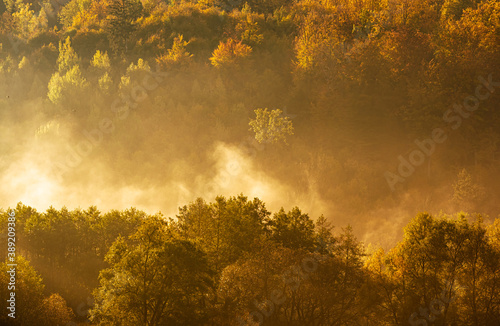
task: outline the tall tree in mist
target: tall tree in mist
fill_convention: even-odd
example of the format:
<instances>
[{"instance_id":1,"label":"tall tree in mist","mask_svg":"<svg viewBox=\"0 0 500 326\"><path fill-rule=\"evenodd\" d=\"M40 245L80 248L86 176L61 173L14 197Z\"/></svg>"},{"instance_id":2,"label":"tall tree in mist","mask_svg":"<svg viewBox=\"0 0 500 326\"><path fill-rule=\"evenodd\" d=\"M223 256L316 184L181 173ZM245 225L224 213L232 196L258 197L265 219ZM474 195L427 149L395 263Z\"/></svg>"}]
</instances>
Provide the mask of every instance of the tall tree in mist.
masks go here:
<instances>
[{"instance_id":1,"label":"tall tree in mist","mask_svg":"<svg viewBox=\"0 0 500 326\"><path fill-rule=\"evenodd\" d=\"M80 59L71 45L70 37L68 36L64 42L59 42L59 55L57 61L58 71L54 73L50 79L48 86L48 98L55 104L60 104L65 107L66 110L76 111L84 107L78 99L82 94L83 91L88 87L88 83L82 74L80 67Z\"/></svg>"},{"instance_id":2,"label":"tall tree in mist","mask_svg":"<svg viewBox=\"0 0 500 326\"><path fill-rule=\"evenodd\" d=\"M453 185L453 196L452 200L455 205L460 209L464 211L474 211L478 206L481 200L484 199L485 191L481 186L474 182L472 176L466 169L463 169L458 173L456 182Z\"/></svg>"},{"instance_id":3,"label":"tall tree in mist","mask_svg":"<svg viewBox=\"0 0 500 326\"><path fill-rule=\"evenodd\" d=\"M255 133L256 140L260 143L275 143L282 142L287 143L287 136L293 135L294 129L289 117L285 116L282 116L282 111L278 109L269 111L266 107L265 109L258 109L254 111L256 115L255 119L251 120L249 124Z\"/></svg>"}]
</instances>

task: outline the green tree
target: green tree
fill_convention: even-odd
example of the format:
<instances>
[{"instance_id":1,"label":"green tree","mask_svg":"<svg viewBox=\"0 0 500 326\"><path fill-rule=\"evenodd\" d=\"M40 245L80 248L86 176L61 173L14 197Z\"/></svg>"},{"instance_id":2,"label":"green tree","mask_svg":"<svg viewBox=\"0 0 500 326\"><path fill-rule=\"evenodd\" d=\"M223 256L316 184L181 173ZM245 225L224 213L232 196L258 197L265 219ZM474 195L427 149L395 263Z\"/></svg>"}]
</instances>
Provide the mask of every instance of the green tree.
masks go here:
<instances>
[{"instance_id":1,"label":"green tree","mask_svg":"<svg viewBox=\"0 0 500 326\"><path fill-rule=\"evenodd\" d=\"M244 253L249 251L252 244L264 234L264 221L270 214L266 209L264 203L256 198L251 202L244 195L227 198L218 195L213 203L207 204L203 199L199 198L189 205L179 209L178 224L179 232L184 238L199 242L207 254L214 269L218 272L241 257Z\"/></svg>"},{"instance_id":2,"label":"green tree","mask_svg":"<svg viewBox=\"0 0 500 326\"><path fill-rule=\"evenodd\" d=\"M268 225L271 232L271 238L286 247L294 249L303 249L312 251L314 249L316 242L316 236L314 232L314 223L307 214L303 214L298 207L294 207L292 210L286 213L283 208L270 219L269 220Z\"/></svg>"},{"instance_id":3,"label":"green tree","mask_svg":"<svg viewBox=\"0 0 500 326\"><path fill-rule=\"evenodd\" d=\"M91 320L99 325L119 324L124 325L190 325L200 323L204 316L207 297L212 287L212 274L210 270L204 253L198 249L189 241L178 239L172 231L162 216L150 216L145 220L136 233L131 236L128 241L121 237L117 239L106 256L106 260L111 267L102 271L100 275L100 286L95 292L96 305L91 311Z\"/></svg>"}]
</instances>

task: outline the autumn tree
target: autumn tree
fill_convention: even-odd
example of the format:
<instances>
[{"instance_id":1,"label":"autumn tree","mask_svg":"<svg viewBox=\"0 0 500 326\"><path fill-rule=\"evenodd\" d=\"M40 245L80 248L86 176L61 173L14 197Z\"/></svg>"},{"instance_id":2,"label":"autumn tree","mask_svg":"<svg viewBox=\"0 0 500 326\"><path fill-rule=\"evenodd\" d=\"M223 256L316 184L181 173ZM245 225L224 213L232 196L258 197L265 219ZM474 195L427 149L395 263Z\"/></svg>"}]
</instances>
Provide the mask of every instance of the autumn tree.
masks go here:
<instances>
[{"instance_id":1,"label":"autumn tree","mask_svg":"<svg viewBox=\"0 0 500 326\"><path fill-rule=\"evenodd\" d=\"M173 43L171 49L168 49L166 53L156 58L156 61L160 68L165 69L175 67L180 67L185 66L190 63L193 55L186 50L186 46L190 43L184 40L183 35L179 35L173 39Z\"/></svg>"},{"instance_id":2,"label":"autumn tree","mask_svg":"<svg viewBox=\"0 0 500 326\"><path fill-rule=\"evenodd\" d=\"M112 77L111 79L110 72L111 68L110 64L110 60L107 52L102 52L99 50L97 50L92 59L90 63L93 68L97 71L98 76L98 85L101 90L105 92L109 91L113 84Z\"/></svg>"},{"instance_id":3,"label":"autumn tree","mask_svg":"<svg viewBox=\"0 0 500 326\"><path fill-rule=\"evenodd\" d=\"M230 67L238 65L242 60L250 55L252 51L251 47L233 39L229 39L224 42L220 42L217 48L213 52L212 56L210 59L212 65L218 68L226 67Z\"/></svg>"},{"instance_id":4,"label":"autumn tree","mask_svg":"<svg viewBox=\"0 0 500 326\"><path fill-rule=\"evenodd\" d=\"M58 67L58 71L53 74L49 82L47 97L55 104L63 103L72 108L76 103L72 99L77 98L77 94L81 94L81 92L87 88L88 84L80 69L80 60L76 53L72 47L70 37L67 37L64 43L60 42L59 45L59 55L57 61Z\"/></svg>"},{"instance_id":5,"label":"autumn tree","mask_svg":"<svg viewBox=\"0 0 500 326\"><path fill-rule=\"evenodd\" d=\"M300 268L300 260L296 252L280 245L275 242L264 239L261 239L252 246L254 251L243 258L225 268L222 272L219 283L218 294L223 303L221 310L220 323L232 324L242 323L246 320L261 323L265 321L264 325L285 319L282 304L291 304L286 292L291 292L290 287L296 286L295 274L285 278L285 273L291 272L295 264ZM261 308L266 311L265 316L260 312Z\"/></svg>"},{"instance_id":6,"label":"autumn tree","mask_svg":"<svg viewBox=\"0 0 500 326\"><path fill-rule=\"evenodd\" d=\"M53 294L43 300L42 305L42 310L41 317L43 321L43 325L51 326L54 325L66 325L72 321L74 317L73 311L66 305L66 301L58 294Z\"/></svg>"},{"instance_id":7,"label":"autumn tree","mask_svg":"<svg viewBox=\"0 0 500 326\"><path fill-rule=\"evenodd\" d=\"M92 1L88 0L71 0L66 3L62 8L58 16L60 22L65 29L69 29L73 24L76 19L83 13L91 7Z\"/></svg>"}]
</instances>

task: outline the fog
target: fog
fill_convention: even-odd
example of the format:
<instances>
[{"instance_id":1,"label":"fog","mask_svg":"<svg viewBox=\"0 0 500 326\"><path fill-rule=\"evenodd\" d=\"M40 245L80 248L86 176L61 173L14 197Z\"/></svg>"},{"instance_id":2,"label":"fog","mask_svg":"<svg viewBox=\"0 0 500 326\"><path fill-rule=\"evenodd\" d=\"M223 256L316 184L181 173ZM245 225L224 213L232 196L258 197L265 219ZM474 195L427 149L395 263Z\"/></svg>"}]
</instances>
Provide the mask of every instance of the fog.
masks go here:
<instances>
[{"instance_id":1,"label":"fog","mask_svg":"<svg viewBox=\"0 0 500 326\"><path fill-rule=\"evenodd\" d=\"M93 205L104 212L114 209L137 208L151 214L160 212L167 217L175 217L179 208L201 197L210 202L218 195L231 196L242 194L250 198L257 197L264 201L269 211L276 212L283 206L287 211L296 206L315 219L322 214L339 230L349 224L353 226L356 234L363 243L388 248L401 239L402 229L412 217L421 211L452 213L461 209L451 202L453 191L449 183L450 177L430 188L425 183L427 179L425 166L410 180L413 186L391 192L381 172L370 179L354 180L349 176L343 176L343 157L335 157L335 162L325 164L327 173L332 174L323 179L319 173L317 160L295 161L287 155L304 152L291 137L291 145L259 144L253 141L249 130L238 142L227 142L219 140L207 140L204 152L197 155L203 161L197 161L188 156L179 157L162 154L164 161L147 163L156 154L142 152L138 155L117 155L113 146L115 132L103 136L103 140L75 165L67 168L61 176L60 162L65 162L82 139L81 130L64 119L48 119L42 115L31 120L23 121L7 115L2 129L5 152L2 156L2 164L0 203L1 207L14 207L18 201L42 211L52 206L56 208L83 209ZM393 149L388 149L392 144L379 145L356 159L360 161L367 160L381 150L394 153L392 161L390 155L384 162L378 162L381 166L385 164L394 170L397 154L406 142L395 139ZM272 151L278 151L285 159L269 170L267 159ZM331 196L340 193L336 189L346 183L351 191L343 197ZM138 139L149 136L150 131L137 128L133 135ZM354 152L345 151L346 161L353 160ZM185 153L191 154L187 139ZM353 205L338 205L352 200ZM136 123L135 118L124 123ZM307 150L314 154L315 149L311 147ZM360 190L356 198L350 196ZM358 202L370 207L357 206ZM332 179L337 185L326 182ZM353 169L364 169L358 165ZM299 124L299 117L293 120ZM300 131L294 137L301 137ZM496 212L494 208L486 213Z\"/></svg>"},{"instance_id":2,"label":"fog","mask_svg":"<svg viewBox=\"0 0 500 326\"><path fill-rule=\"evenodd\" d=\"M80 208L84 209L90 206L96 206L103 211L114 209L122 210L133 206L150 214L160 212L168 217L175 217L178 207L186 205L200 196L209 202L219 195L230 197L241 193L250 198L257 197L265 201L269 210L276 211L283 207L290 209L295 206L315 217L328 213L326 202L322 199L312 184L305 192L299 193L255 166L251 156L246 155L240 147L219 142L214 143L207 151L209 171L201 171L190 179L185 178L190 169L183 166L182 161L170 161L169 165L174 165L173 177L163 186L134 182L128 183L126 176L115 175L114 171L100 161L98 156L88 158L78 166L79 172L78 180L62 178L58 180L57 175L58 169L54 166L59 152L65 154L65 148L51 146L54 144L41 144L35 139L30 139L27 146L20 148L15 146L15 151L4 161L5 169L1 181L4 186L1 191L2 207L14 207L18 201L42 211L52 206L58 208L65 206L70 209ZM119 185L113 185L115 179L123 177ZM160 172L162 167L156 167Z\"/></svg>"}]
</instances>

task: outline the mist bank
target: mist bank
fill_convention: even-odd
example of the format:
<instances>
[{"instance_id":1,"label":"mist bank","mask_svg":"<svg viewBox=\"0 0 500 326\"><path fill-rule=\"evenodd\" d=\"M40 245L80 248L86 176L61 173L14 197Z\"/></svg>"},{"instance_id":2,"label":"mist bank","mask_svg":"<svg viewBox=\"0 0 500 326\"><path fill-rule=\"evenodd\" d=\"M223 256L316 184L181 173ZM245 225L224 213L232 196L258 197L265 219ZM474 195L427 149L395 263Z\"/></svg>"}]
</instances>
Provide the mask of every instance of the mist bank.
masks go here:
<instances>
[{"instance_id":1,"label":"mist bank","mask_svg":"<svg viewBox=\"0 0 500 326\"><path fill-rule=\"evenodd\" d=\"M264 199L272 209L299 206L314 216L324 215L336 226L352 225L357 235L367 243L394 244L401 235L401 228L418 212L480 212L489 220L499 215L500 170L499 93L498 3L494 1L473 1L458 9L447 2L414 1L410 4L395 2L374 3L298 2L253 2L175 3L126 2L130 15L125 17L109 3L71 1L49 11L48 4L12 4L1 9L0 58L0 205L12 207L20 201L42 210L50 206L74 208L96 205L105 210L133 207L174 217L179 207L200 197L210 201L217 196L243 193ZM259 143L248 122L256 118L257 108L281 111L293 124L293 134L276 143ZM436 144L430 151L428 138Z\"/></svg>"}]
</instances>

